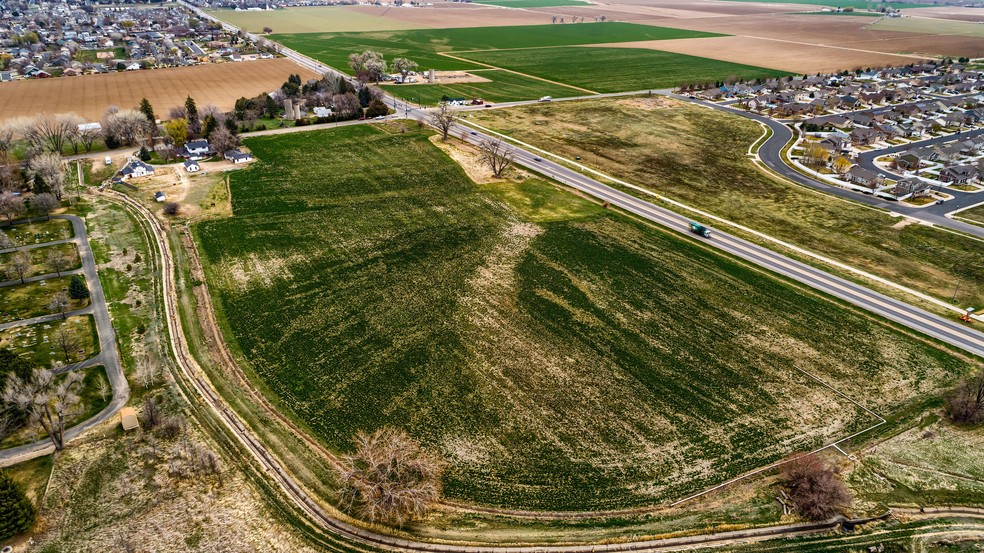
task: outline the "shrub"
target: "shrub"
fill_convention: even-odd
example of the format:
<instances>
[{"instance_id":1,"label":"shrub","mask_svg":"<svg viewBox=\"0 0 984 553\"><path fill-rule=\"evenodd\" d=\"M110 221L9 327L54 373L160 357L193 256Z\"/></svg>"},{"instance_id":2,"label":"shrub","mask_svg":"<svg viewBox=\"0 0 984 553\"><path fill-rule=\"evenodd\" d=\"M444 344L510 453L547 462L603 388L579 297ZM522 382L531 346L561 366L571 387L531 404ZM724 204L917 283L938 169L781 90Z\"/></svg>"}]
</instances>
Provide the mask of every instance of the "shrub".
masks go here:
<instances>
[{"instance_id":1,"label":"shrub","mask_svg":"<svg viewBox=\"0 0 984 553\"><path fill-rule=\"evenodd\" d=\"M4 471L0 469L0 540L5 540L15 535L20 534L30 529L36 518L37 512L34 506L14 480Z\"/></svg>"},{"instance_id":2,"label":"shrub","mask_svg":"<svg viewBox=\"0 0 984 553\"><path fill-rule=\"evenodd\" d=\"M177 215L180 210L180 205L176 202L167 202L164 206L163 210L164 214L171 216Z\"/></svg>"},{"instance_id":3,"label":"shrub","mask_svg":"<svg viewBox=\"0 0 984 553\"><path fill-rule=\"evenodd\" d=\"M799 514L805 518L813 520L826 520L850 505L851 499L850 493L834 468L829 466L815 455L810 454L798 457L781 466L781 477Z\"/></svg>"},{"instance_id":4,"label":"shrub","mask_svg":"<svg viewBox=\"0 0 984 553\"><path fill-rule=\"evenodd\" d=\"M71 299L80 300L88 298L90 295L85 279L82 275L77 274L72 276L68 288L68 292Z\"/></svg>"},{"instance_id":5,"label":"shrub","mask_svg":"<svg viewBox=\"0 0 984 553\"><path fill-rule=\"evenodd\" d=\"M962 424L976 424L984 420L984 371L980 371L977 375L967 379L958 385L949 395L945 401L946 412L954 422Z\"/></svg>"}]
</instances>

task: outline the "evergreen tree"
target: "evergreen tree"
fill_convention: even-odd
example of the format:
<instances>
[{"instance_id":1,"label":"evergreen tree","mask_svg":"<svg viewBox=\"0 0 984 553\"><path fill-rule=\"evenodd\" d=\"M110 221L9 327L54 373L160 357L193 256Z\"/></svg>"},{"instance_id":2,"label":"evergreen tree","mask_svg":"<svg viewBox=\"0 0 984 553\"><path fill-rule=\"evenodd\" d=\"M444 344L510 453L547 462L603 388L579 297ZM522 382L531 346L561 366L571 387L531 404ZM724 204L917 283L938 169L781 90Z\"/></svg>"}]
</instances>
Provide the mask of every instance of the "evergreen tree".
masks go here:
<instances>
[{"instance_id":1,"label":"evergreen tree","mask_svg":"<svg viewBox=\"0 0 984 553\"><path fill-rule=\"evenodd\" d=\"M216 119L213 115L209 114L204 118L203 125L202 134L205 138L209 138L214 130L218 127L218 123Z\"/></svg>"},{"instance_id":2,"label":"evergreen tree","mask_svg":"<svg viewBox=\"0 0 984 553\"><path fill-rule=\"evenodd\" d=\"M151 154L149 150L145 146L141 146L139 153L139 157L142 161L146 162L151 160Z\"/></svg>"},{"instance_id":3,"label":"evergreen tree","mask_svg":"<svg viewBox=\"0 0 984 553\"><path fill-rule=\"evenodd\" d=\"M372 94L368 86L363 86L359 91L358 97L361 107L367 107L372 100Z\"/></svg>"},{"instance_id":4,"label":"evergreen tree","mask_svg":"<svg viewBox=\"0 0 984 553\"><path fill-rule=\"evenodd\" d=\"M265 95L265 111L267 117L273 119L277 117L279 113L280 107L276 101L269 95Z\"/></svg>"},{"instance_id":5,"label":"evergreen tree","mask_svg":"<svg viewBox=\"0 0 984 553\"><path fill-rule=\"evenodd\" d=\"M139 108L139 111L145 115L150 123L153 124L156 122L156 117L152 106L149 101L145 97L141 101Z\"/></svg>"},{"instance_id":6,"label":"evergreen tree","mask_svg":"<svg viewBox=\"0 0 984 553\"><path fill-rule=\"evenodd\" d=\"M90 295L85 279L82 275L76 274L71 278L68 290L70 298L77 300L85 299L89 297Z\"/></svg>"},{"instance_id":7,"label":"evergreen tree","mask_svg":"<svg viewBox=\"0 0 984 553\"><path fill-rule=\"evenodd\" d=\"M0 470L0 540L5 540L15 535L20 534L30 529L36 518L37 512L34 506L21 489L5 471Z\"/></svg>"},{"instance_id":8,"label":"evergreen tree","mask_svg":"<svg viewBox=\"0 0 984 553\"><path fill-rule=\"evenodd\" d=\"M185 106L186 112L186 116L189 126L189 131L194 134L197 134L201 132L201 120L200 122L197 106L193 98L189 95L186 99Z\"/></svg>"}]
</instances>

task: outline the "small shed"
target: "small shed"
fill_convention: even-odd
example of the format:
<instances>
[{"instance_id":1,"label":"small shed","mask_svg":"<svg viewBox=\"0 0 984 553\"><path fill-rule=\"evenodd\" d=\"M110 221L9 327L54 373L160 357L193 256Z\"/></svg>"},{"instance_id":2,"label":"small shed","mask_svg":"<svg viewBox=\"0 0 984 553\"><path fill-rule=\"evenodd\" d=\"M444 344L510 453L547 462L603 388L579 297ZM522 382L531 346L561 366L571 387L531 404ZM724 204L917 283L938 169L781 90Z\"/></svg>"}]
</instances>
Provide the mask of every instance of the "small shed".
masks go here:
<instances>
[{"instance_id":1,"label":"small shed","mask_svg":"<svg viewBox=\"0 0 984 553\"><path fill-rule=\"evenodd\" d=\"M166 201L166 195L163 191L159 191L155 193L155 200L158 202L162 202Z\"/></svg>"},{"instance_id":2,"label":"small shed","mask_svg":"<svg viewBox=\"0 0 984 553\"><path fill-rule=\"evenodd\" d=\"M139 423L135 409L131 407L125 407L120 410L121 423L124 431L127 431L139 428Z\"/></svg>"}]
</instances>

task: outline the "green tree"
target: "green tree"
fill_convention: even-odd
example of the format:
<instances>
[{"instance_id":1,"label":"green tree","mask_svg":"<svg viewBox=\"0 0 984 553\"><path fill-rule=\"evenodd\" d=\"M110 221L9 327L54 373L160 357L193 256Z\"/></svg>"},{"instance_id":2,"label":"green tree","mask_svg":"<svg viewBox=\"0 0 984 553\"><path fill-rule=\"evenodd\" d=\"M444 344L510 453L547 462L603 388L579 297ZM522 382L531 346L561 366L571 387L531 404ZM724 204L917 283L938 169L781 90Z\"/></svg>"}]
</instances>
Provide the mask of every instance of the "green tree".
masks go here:
<instances>
[{"instance_id":1,"label":"green tree","mask_svg":"<svg viewBox=\"0 0 984 553\"><path fill-rule=\"evenodd\" d=\"M273 119L277 117L279 113L280 107L276 101L269 95L265 95L265 110L267 117Z\"/></svg>"},{"instance_id":2,"label":"green tree","mask_svg":"<svg viewBox=\"0 0 984 553\"><path fill-rule=\"evenodd\" d=\"M153 108L147 98L143 98L140 103L139 111L144 114L148 121L152 124L156 123L156 116L154 112Z\"/></svg>"},{"instance_id":3,"label":"green tree","mask_svg":"<svg viewBox=\"0 0 984 553\"><path fill-rule=\"evenodd\" d=\"M0 470L0 540L5 540L15 535L20 534L30 529L36 520L37 510L17 484L5 471Z\"/></svg>"},{"instance_id":4,"label":"green tree","mask_svg":"<svg viewBox=\"0 0 984 553\"><path fill-rule=\"evenodd\" d=\"M85 279L82 275L76 274L71 278L68 290L70 298L77 300L87 299L90 295Z\"/></svg>"},{"instance_id":5,"label":"green tree","mask_svg":"<svg viewBox=\"0 0 984 553\"><path fill-rule=\"evenodd\" d=\"M202 134L205 138L209 138L214 130L218 127L218 122L213 115L209 114L204 119L203 125Z\"/></svg>"},{"instance_id":6,"label":"green tree","mask_svg":"<svg viewBox=\"0 0 984 553\"><path fill-rule=\"evenodd\" d=\"M175 148L181 148L187 142L188 126L188 121L183 118L176 118L166 122L164 126L167 134L173 142Z\"/></svg>"},{"instance_id":7,"label":"green tree","mask_svg":"<svg viewBox=\"0 0 984 553\"><path fill-rule=\"evenodd\" d=\"M377 99L373 99L369 104L366 111L366 117L371 118L388 115L389 110L385 104L381 100Z\"/></svg>"}]
</instances>

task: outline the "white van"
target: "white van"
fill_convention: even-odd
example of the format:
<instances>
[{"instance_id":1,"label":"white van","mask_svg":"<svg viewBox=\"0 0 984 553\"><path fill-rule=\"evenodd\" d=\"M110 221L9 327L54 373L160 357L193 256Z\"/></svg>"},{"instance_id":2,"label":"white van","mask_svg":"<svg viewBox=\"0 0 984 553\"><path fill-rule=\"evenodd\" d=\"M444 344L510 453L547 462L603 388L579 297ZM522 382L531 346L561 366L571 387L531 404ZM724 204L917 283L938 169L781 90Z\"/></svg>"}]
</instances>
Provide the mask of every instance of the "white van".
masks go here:
<instances>
[{"instance_id":1,"label":"white van","mask_svg":"<svg viewBox=\"0 0 984 553\"><path fill-rule=\"evenodd\" d=\"M550 96L544 96L539 99L539 102L548 102L552 100L552 97Z\"/></svg>"}]
</instances>

